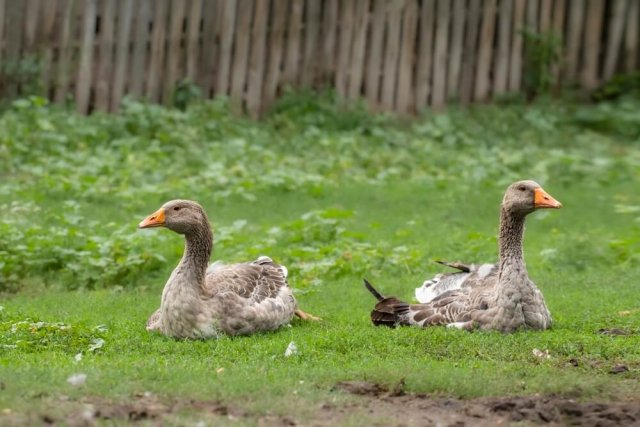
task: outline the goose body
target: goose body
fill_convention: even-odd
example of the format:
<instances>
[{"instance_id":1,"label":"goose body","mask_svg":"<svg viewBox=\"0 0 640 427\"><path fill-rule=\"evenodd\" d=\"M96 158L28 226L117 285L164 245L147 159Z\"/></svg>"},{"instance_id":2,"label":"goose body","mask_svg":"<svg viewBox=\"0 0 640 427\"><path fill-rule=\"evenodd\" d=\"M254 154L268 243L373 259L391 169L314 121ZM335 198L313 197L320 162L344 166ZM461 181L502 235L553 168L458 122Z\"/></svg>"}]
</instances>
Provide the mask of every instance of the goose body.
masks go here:
<instances>
[{"instance_id":1,"label":"goose body","mask_svg":"<svg viewBox=\"0 0 640 427\"><path fill-rule=\"evenodd\" d=\"M392 326L407 325L423 327L442 325L467 329L476 328L509 332L522 328L541 330L551 327L551 317L541 292L529 278L524 261L522 245L525 218L529 213L542 208L558 208L562 205L551 197L535 181L520 181L508 186L501 206L499 238L499 260L497 264L468 265L459 263L443 263L460 270L460 272L439 275L416 290L416 295L421 303L410 304L393 297L384 297L365 279L365 285L378 301L371 315L373 324Z\"/></svg>"},{"instance_id":2,"label":"goose body","mask_svg":"<svg viewBox=\"0 0 640 427\"><path fill-rule=\"evenodd\" d=\"M274 330L290 322L295 313L304 318L305 313L297 311L297 304L287 280L287 269L265 256L251 262L235 264L223 264L219 261L208 266L213 244L213 236L206 214L200 205L195 202L186 200L174 200L164 204L161 208L140 223L139 228L165 227L185 236L186 245L182 259L169 278L163 290L160 308L152 314L147 323L147 328L175 338L201 338L216 337L221 334L244 335L260 331Z\"/></svg>"}]
</instances>

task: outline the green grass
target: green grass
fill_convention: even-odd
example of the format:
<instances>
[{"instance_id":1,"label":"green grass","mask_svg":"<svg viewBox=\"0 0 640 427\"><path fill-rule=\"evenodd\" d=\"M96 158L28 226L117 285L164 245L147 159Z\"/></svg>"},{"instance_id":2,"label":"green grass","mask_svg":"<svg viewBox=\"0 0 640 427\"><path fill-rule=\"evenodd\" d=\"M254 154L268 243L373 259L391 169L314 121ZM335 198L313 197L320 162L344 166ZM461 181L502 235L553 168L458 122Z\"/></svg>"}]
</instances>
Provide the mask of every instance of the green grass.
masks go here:
<instances>
[{"instance_id":1,"label":"green grass","mask_svg":"<svg viewBox=\"0 0 640 427\"><path fill-rule=\"evenodd\" d=\"M449 112L407 124L357 111L344 112L319 104L287 101L264 123L256 124L229 116L224 105L211 103L193 107L185 113L131 103L123 115L83 118L37 105L38 100L19 104L0 119L0 163L3 167L0 188L0 287L5 289L0 317L0 408L33 413L63 394L74 400L88 395L123 401L146 391L165 396L234 402L255 414L272 413L311 417L318 403L345 397L331 388L341 380L366 380L395 385L404 380L406 390L464 397L543 393L555 393L583 399L630 398L640 393L639 217L640 139L637 102L585 107L559 104ZM177 341L144 331L145 318L158 306L162 286L181 255L182 240L166 230L136 230L136 224L168 198L196 198L206 206L219 239L213 257L238 262L265 253L288 265L301 308L325 319L319 323L293 322L292 327L254 336L204 341ZM360 282L365 275L385 293L408 299L423 279L443 269L431 260L494 261L498 206L507 183L518 178L540 179L546 190L565 205L560 211L534 213L528 220L525 251L529 273L542 290L555 321L553 329L542 332L523 331L508 335L431 328L427 330L374 328L367 318L374 302ZM85 386L74 388L65 380L77 371L88 374ZM630 335L610 336L598 332L604 328L620 328ZM613 375L608 372L616 363L628 366L629 372ZM300 353L284 358L284 351L293 340ZM533 356L534 349L549 350L549 360ZM604 131L587 126L608 121ZM104 340L102 347L89 351L99 338Z\"/></svg>"}]
</instances>

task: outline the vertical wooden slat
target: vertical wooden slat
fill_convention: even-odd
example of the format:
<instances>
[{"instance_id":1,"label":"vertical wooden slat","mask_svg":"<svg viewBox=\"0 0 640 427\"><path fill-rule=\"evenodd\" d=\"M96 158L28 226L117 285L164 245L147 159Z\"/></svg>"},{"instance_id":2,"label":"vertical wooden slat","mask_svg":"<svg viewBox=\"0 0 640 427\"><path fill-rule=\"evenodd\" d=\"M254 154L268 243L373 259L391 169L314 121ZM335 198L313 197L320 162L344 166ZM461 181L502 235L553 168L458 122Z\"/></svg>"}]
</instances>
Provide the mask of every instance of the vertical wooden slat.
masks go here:
<instances>
[{"instance_id":1,"label":"vertical wooden slat","mask_svg":"<svg viewBox=\"0 0 640 427\"><path fill-rule=\"evenodd\" d=\"M356 5L355 28L354 27L350 71L350 76L348 84L347 95L349 99L356 99L361 96L366 43L368 29L370 0L359 0Z\"/></svg>"},{"instance_id":2,"label":"vertical wooden slat","mask_svg":"<svg viewBox=\"0 0 640 427\"><path fill-rule=\"evenodd\" d=\"M324 4L322 30L322 58L320 73L320 84L323 85L334 81L336 58L336 43L337 31L339 23L338 14L338 0L326 0Z\"/></svg>"},{"instance_id":3,"label":"vertical wooden slat","mask_svg":"<svg viewBox=\"0 0 640 427\"><path fill-rule=\"evenodd\" d=\"M555 0L553 10L552 26L554 35L561 40L563 48L566 44L566 41L564 37L564 32L566 8L565 0ZM560 84L561 61L557 61L551 65L551 73L553 78L558 88ZM563 55L563 50L561 48L560 55Z\"/></svg>"},{"instance_id":4,"label":"vertical wooden slat","mask_svg":"<svg viewBox=\"0 0 640 427\"><path fill-rule=\"evenodd\" d=\"M499 11L498 36L496 58L494 66L494 72L493 91L495 95L504 93L508 89L509 69L511 32L511 26L513 11L513 0L501 0Z\"/></svg>"},{"instance_id":5,"label":"vertical wooden slat","mask_svg":"<svg viewBox=\"0 0 640 427\"><path fill-rule=\"evenodd\" d=\"M218 56L217 54L219 46L217 39L219 35L221 20L219 16L222 7L220 1L212 0L205 0L203 6L202 48L200 58L200 62L198 82L206 98L211 97L215 82L215 67Z\"/></svg>"},{"instance_id":6,"label":"vertical wooden slat","mask_svg":"<svg viewBox=\"0 0 640 427\"><path fill-rule=\"evenodd\" d=\"M304 4L303 0L292 0L287 32L287 43L285 59L284 76L283 75L285 83L290 84L295 84L297 81L299 67L301 62L300 51L301 31L302 27L303 9Z\"/></svg>"},{"instance_id":7,"label":"vertical wooden slat","mask_svg":"<svg viewBox=\"0 0 640 427\"><path fill-rule=\"evenodd\" d=\"M437 15L435 41L433 76L432 101L431 105L434 109L438 109L444 106L447 94L446 90L447 64L449 30L450 12L450 4L449 0L437 0Z\"/></svg>"},{"instance_id":8,"label":"vertical wooden slat","mask_svg":"<svg viewBox=\"0 0 640 427\"><path fill-rule=\"evenodd\" d=\"M137 0L137 6L134 32L133 47L131 70L131 79L129 87L128 95L138 98L144 93L144 77L147 70L147 45L149 41L149 33L151 13L151 0Z\"/></svg>"},{"instance_id":9,"label":"vertical wooden slat","mask_svg":"<svg viewBox=\"0 0 640 427\"><path fill-rule=\"evenodd\" d=\"M582 2L574 1L570 1L569 19L566 44L566 54L565 58L566 68L566 78L570 81L576 80L579 65L581 46L582 48L582 36L584 25L584 14L585 6Z\"/></svg>"},{"instance_id":10,"label":"vertical wooden slat","mask_svg":"<svg viewBox=\"0 0 640 427\"><path fill-rule=\"evenodd\" d=\"M374 0L373 9L373 14L371 28L371 32L368 45L368 52L366 69L365 88L365 95L370 107L375 108L378 104L380 89L382 59L384 36L385 12L386 14L387 4L386 0Z\"/></svg>"},{"instance_id":11,"label":"vertical wooden slat","mask_svg":"<svg viewBox=\"0 0 640 427\"><path fill-rule=\"evenodd\" d=\"M222 3L222 11L223 17L221 31L221 37L218 66L218 71L216 77L216 82L215 91L217 95L226 95L229 93L230 81L229 77L230 73L231 61L233 53L233 36L235 32L236 24L237 0L227 0Z\"/></svg>"},{"instance_id":12,"label":"vertical wooden slat","mask_svg":"<svg viewBox=\"0 0 640 427\"><path fill-rule=\"evenodd\" d=\"M303 52L304 53L302 70L301 83L303 87L310 87L314 84L318 58L318 37L321 13L321 2L317 0L307 0L306 2L304 47Z\"/></svg>"},{"instance_id":13,"label":"vertical wooden slat","mask_svg":"<svg viewBox=\"0 0 640 427\"><path fill-rule=\"evenodd\" d=\"M3 47L5 44L6 37L5 36L5 19L7 14L6 5L6 0L0 0L0 63L4 63L5 53Z\"/></svg>"},{"instance_id":14,"label":"vertical wooden slat","mask_svg":"<svg viewBox=\"0 0 640 427\"><path fill-rule=\"evenodd\" d=\"M191 0L189 7L187 25L186 69L186 78L192 82L196 82L197 70L197 65L199 58L199 45L200 27L202 14L203 0Z\"/></svg>"},{"instance_id":15,"label":"vertical wooden slat","mask_svg":"<svg viewBox=\"0 0 640 427\"><path fill-rule=\"evenodd\" d=\"M41 5L42 15L42 19L41 23L38 27L38 46L41 52L42 68L41 77L42 91L41 95L48 98L53 97L51 91L55 68L53 62L53 48L54 44L57 39L57 34L54 33L54 27L56 22L57 10L59 2L46 1ZM4 29L0 28L0 40L2 37ZM0 19L0 25L4 25L4 19Z\"/></svg>"},{"instance_id":16,"label":"vertical wooden slat","mask_svg":"<svg viewBox=\"0 0 640 427\"><path fill-rule=\"evenodd\" d=\"M110 97L111 80L113 76L112 70L113 64L114 42L115 14L116 4L112 0L103 1L100 13L101 17L101 27L99 45L99 56L96 86L95 109L102 111L109 111Z\"/></svg>"},{"instance_id":17,"label":"vertical wooden slat","mask_svg":"<svg viewBox=\"0 0 640 427\"><path fill-rule=\"evenodd\" d=\"M254 0L239 0L238 4L240 13L238 17L236 32L231 78L230 101L231 110L237 113L241 113L245 94L245 85L246 85L249 45L254 5Z\"/></svg>"},{"instance_id":18,"label":"vertical wooden slat","mask_svg":"<svg viewBox=\"0 0 640 427\"><path fill-rule=\"evenodd\" d=\"M452 25L451 30L451 41L449 57L447 87L448 98L453 98L458 97L460 85L460 72L462 60L464 37L464 29L466 17L466 0L454 0L453 5Z\"/></svg>"},{"instance_id":19,"label":"vertical wooden slat","mask_svg":"<svg viewBox=\"0 0 640 427\"><path fill-rule=\"evenodd\" d=\"M624 50L625 54L624 69L627 72L631 72L635 70L638 65L638 60L640 40L640 1L636 0L630 1L627 16Z\"/></svg>"},{"instance_id":20,"label":"vertical wooden slat","mask_svg":"<svg viewBox=\"0 0 640 427\"><path fill-rule=\"evenodd\" d=\"M598 62L600 51L600 43L603 19L604 11L604 0L591 0L588 4L587 8L586 25L589 31L585 31L584 42L584 64L582 68L581 81L583 88L589 90L595 89L599 85Z\"/></svg>"},{"instance_id":21,"label":"vertical wooden slat","mask_svg":"<svg viewBox=\"0 0 640 427\"><path fill-rule=\"evenodd\" d=\"M539 16L539 0L527 0L526 5L527 3L526 18L526 29L535 33L538 32Z\"/></svg>"},{"instance_id":22,"label":"vertical wooden slat","mask_svg":"<svg viewBox=\"0 0 640 427\"><path fill-rule=\"evenodd\" d=\"M608 81L615 73L622 42L625 21L626 17L625 14L627 7L627 0L610 0L613 2L612 7L612 11L607 28L608 43L607 43L605 64L603 74L604 81ZM630 0L633 2L638 0Z\"/></svg>"},{"instance_id":23,"label":"vertical wooden slat","mask_svg":"<svg viewBox=\"0 0 640 427\"><path fill-rule=\"evenodd\" d=\"M7 26L6 49L6 61L11 64L18 64L22 58L23 32L25 9L25 2L9 2L6 15L8 20ZM10 76L7 86L7 94L10 98L18 96L19 90L19 80L20 76L15 73Z\"/></svg>"},{"instance_id":24,"label":"vertical wooden slat","mask_svg":"<svg viewBox=\"0 0 640 427\"><path fill-rule=\"evenodd\" d=\"M69 80L71 55L71 50L70 46L73 23L72 17L75 16L74 10L75 0L63 0L61 30L61 35L59 49L57 73L56 78L54 98L55 102L60 103L64 101L67 94Z\"/></svg>"},{"instance_id":25,"label":"vertical wooden slat","mask_svg":"<svg viewBox=\"0 0 640 427\"><path fill-rule=\"evenodd\" d=\"M395 111L406 114L411 113L415 105L413 85L414 85L413 74L415 58L415 49L418 13L418 3L414 0L408 0L405 5L402 21L402 40L400 50L400 58L398 74L398 85Z\"/></svg>"},{"instance_id":26,"label":"vertical wooden slat","mask_svg":"<svg viewBox=\"0 0 640 427\"><path fill-rule=\"evenodd\" d=\"M539 32L544 33L548 32L551 28L552 10L552 0L541 0L540 6L539 19Z\"/></svg>"},{"instance_id":27,"label":"vertical wooden slat","mask_svg":"<svg viewBox=\"0 0 640 427\"><path fill-rule=\"evenodd\" d=\"M425 108L428 104L431 91L431 79L434 32L435 14L435 0L423 0L420 12L419 35L418 60L416 74L416 109L419 111Z\"/></svg>"},{"instance_id":28,"label":"vertical wooden slat","mask_svg":"<svg viewBox=\"0 0 640 427\"><path fill-rule=\"evenodd\" d=\"M25 40L24 47L26 52L30 54L35 53L34 49L36 41L36 37L38 24L40 24L39 19L39 12L41 0L28 0L26 8L25 33Z\"/></svg>"},{"instance_id":29,"label":"vertical wooden slat","mask_svg":"<svg viewBox=\"0 0 640 427\"><path fill-rule=\"evenodd\" d=\"M280 74L284 49L284 31L286 22L289 0L274 0L273 5L273 21L270 29L268 54L268 66L264 88L263 102L265 106L269 106L276 97L278 86L280 79Z\"/></svg>"},{"instance_id":30,"label":"vertical wooden slat","mask_svg":"<svg viewBox=\"0 0 640 427\"><path fill-rule=\"evenodd\" d=\"M93 66L94 38L96 27L97 0L85 0L84 18L82 39L82 43L80 53L80 64L76 89L76 104L78 112L85 115L89 111L89 106L91 83L93 75Z\"/></svg>"},{"instance_id":31,"label":"vertical wooden slat","mask_svg":"<svg viewBox=\"0 0 640 427\"><path fill-rule=\"evenodd\" d=\"M251 28L251 48L249 66L248 86L247 93L247 108L250 114L253 118L257 118L261 113L262 89L263 83L265 76L264 69L267 22L269 16L270 0L256 0L253 24Z\"/></svg>"},{"instance_id":32,"label":"vertical wooden slat","mask_svg":"<svg viewBox=\"0 0 640 427\"><path fill-rule=\"evenodd\" d=\"M127 76L127 71L131 23L133 11L133 0L121 0L118 4L118 12L116 49L111 99L110 106L110 111L116 111L119 107L123 96L125 92L125 88Z\"/></svg>"},{"instance_id":33,"label":"vertical wooden slat","mask_svg":"<svg viewBox=\"0 0 640 427\"><path fill-rule=\"evenodd\" d=\"M352 1L343 1L340 12L339 42L337 48L339 49L338 58L335 75L335 87L337 94L341 97L346 97L348 84L350 62L351 56L352 40L354 25L355 13L354 8L356 3Z\"/></svg>"},{"instance_id":34,"label":"vertical wooden slat","mask_svg":"<svg viewBox=\"0 0 640 427\"><path fill-rule=\"evenodd\" d=\"M475 101L485 101L489 95L490 83L489 73L491 65L495 28L496 0L487 0L484 5L482 20L482 24L480 36L480 44L478 54L478 65L476 73L474 96Z\"/></svg>"},{"instance_id":35,"label":"vertical wooden slat","mask_svg":"<svg viewBox=\"0 0 640 427\"><path fill-rule=\"evenodd\" d=\"M382 108L387 111L392 111L395 103L397 70L401 24L401 14L404 1L396 1L389 4L386 26L385 58L382 87L381 102Z\"/></svg>"},{"instance_id":36,"label":"vertical wooden slat","mask_svg":"<svg viewBox=\"0 0 640 427\"><path fill-rule=\"evenodd\" d=\"M515 0L513 7L513 24L512 41L510 53L510 62L509 83L508 88L510 92L516 92L520 90L522 78L522 70L523 40L522 31L524 30L525 4L525 0Z\"/></svg>"},{"instance_id":37,"label":"vertical wooden slat","mask_svg":"<svg viewBox=\"0 0 640 427\"><path fill-rule=\"evenodd\" d=\"M184 52L182 48L183 28L186 10L186 0L171 0L171 6L168 39L168 47L167 58L166 75L163 79L163 103L168 106L172 101L172 95L177 83L180 79L181 75L181 67L184 63Z\"/></svg>"},{"instance_id":38,"label":"vertical wooden slat","mask_svg":"<svg viewBox=\"0 0 640 427\"><path fill-rule=\"evenodd\" d=\"M460 90L460 100L463 105L469 104L472 98L473 90L473 86L475 79L476 62L477 58L478 37L481 13L481 0L469 0L467 15L467 30L465 36L465 42L463 62Z\"/></svg>"}]
</instances>

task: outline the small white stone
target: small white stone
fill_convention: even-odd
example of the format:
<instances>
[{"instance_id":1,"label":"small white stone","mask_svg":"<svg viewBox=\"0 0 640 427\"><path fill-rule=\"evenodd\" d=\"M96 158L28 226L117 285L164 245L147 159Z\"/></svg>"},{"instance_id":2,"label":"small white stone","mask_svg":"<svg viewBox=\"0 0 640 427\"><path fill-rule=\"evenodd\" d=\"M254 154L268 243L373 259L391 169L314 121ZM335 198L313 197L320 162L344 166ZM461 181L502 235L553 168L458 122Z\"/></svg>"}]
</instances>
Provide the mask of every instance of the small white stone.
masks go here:
<instances>
[{"instance_id":1,"label":"small white stone","mask_svg":"<svg viewBox=\"0 0 640 427\"><path fill-rule=\"evenodd\" d=\"M74 363L78 363L82 360L83 356L82 352L78 353L74 356Z\"/></svg>"},{"instance_id":2,"label":"small white stone","mask_svg":"<svg viewBox=\"0 0 640 427\"><path fill-rule=\"evenodd\" d=\"M292 340L288 345L284 353L285 358L286 357L289 357L298 353L298 349L296 345Z\"/></svg>"}]
</instances>

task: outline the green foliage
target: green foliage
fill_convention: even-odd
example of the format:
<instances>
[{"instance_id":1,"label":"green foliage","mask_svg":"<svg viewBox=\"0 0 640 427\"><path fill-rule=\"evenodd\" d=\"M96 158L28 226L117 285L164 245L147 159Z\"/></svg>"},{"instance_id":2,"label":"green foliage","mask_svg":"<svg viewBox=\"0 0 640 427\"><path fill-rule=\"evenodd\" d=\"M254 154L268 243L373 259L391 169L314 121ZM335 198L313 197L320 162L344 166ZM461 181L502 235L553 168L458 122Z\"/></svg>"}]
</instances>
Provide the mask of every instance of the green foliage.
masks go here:
<instances>
[{"instance_id":1,"label":"green foliage","mask_svg":"<svg viewBox=\"0 0 640 427\"><path fill-rule=\"evenodd\" d=\"M176 86L172 95L172 102L173 106L183 111L192 103L198 100L202 99L202 91L196 84L186 78L176 83Z\"/></svg>"},{"instance_id":2,"label":"green foliage","mask_svg":"<svg viewBox=\"0 0 640 427\"><path fill-rule=\"evenodd\" d=\"M621 97L628 97L632 96L636 98L640 96L640 71L614 75L614 77L593 93L593 99L597 101L601 101L615 99Z\"/></svg>"},{"instance_id":3,"label":"green foliage","mask_svg":"<svg viewBox=\"0 0 640 427\"><path fill-rule=\"evenodd\" d=\"M562 42L560 37L554 32L540 32L528 29L521 30L525 43L525 62L523 84L524 82L525 91L531 96L535 95L548 94L556 82L551 67L559 62L561 55Z\"/></svg>"},{"instance_id":4,"label":"green foliage","mask_svg":"<svg viewBox=\"0 0 640 427\"><path fill-rule=\"evenodd\" d=\"M121 114L82 117L48 105L45 99L35 97L18 100L0 119L0 211L0 290L16 290L31 282L62 284L67 288L131 287L144 283L146 277L162 274L181 252L181 241L165 233L157 233L160 245L134 226L142 217L170 198L197 198L211 211L213 206L241 203L259 206L263 198L289 194L314 200L326 197L347 184L366 186L373 195L379 186L400 183L434 189L450 195L478 188L493 188L498 195L509 181L526 176L570 188L578 182L597 189L636 175L640 156L633 146L640 134L639 104L631 99L594 106L543 103L529 107L488 107L425 117L409 123L367 113L362 106L339 106L331 92L313 102L309 94L288 94L262 124L232 116L225 100L193 104L184 111L127 101ZM266 253L291 267L301 288L346 275L386 269L414 272L424 261L420 248L362 229L353 234L354 206L348 215L312 206L295 214L301 218L273 224L250 221L225 242L223 255L238 260ZM606 242L602 260L623 264L628 257L620 255L620 245ZM459 255L478 256L478 250L485 250L487 234L479 235L478 246L467 244ZM214 226L224 229L226 225L214 219ZM238 219L251 220L241 212Z\"/></svg>"}]
</instances>

